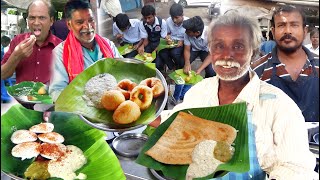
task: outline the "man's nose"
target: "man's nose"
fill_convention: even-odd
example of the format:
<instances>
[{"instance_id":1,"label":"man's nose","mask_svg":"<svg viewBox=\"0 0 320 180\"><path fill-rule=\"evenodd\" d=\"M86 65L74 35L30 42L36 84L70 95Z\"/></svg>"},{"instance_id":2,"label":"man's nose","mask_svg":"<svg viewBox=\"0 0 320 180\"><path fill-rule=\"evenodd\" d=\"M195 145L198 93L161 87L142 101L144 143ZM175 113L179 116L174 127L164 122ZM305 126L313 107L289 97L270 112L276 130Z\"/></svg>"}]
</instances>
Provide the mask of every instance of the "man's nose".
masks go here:
<instances>
[{"instance_id":1,"label":"man's nose","mask_svg":"<svg viewBox=\"0 0 320 180\"><path fill-rule=\"evenodd\" d=\"M226 48L223 48L222 53L222 57L225 59L230 59L234 57L234 53L232 49L233 48L228 47L224 47Z\"/></svg>"}]
</instances>

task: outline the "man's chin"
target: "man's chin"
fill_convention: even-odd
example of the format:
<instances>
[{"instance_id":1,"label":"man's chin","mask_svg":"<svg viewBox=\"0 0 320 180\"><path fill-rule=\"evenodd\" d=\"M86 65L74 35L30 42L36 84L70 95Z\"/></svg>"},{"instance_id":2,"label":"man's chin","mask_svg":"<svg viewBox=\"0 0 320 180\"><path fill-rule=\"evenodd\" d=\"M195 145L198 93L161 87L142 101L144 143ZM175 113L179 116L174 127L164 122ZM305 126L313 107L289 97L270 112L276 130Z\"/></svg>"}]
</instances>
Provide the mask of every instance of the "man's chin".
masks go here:
<instances>
[{"instance_id":1,"label":"man's chin","mask_svg":"<svg viewBox=\"0 0 320 180\"><path fill-rule=\"evenodd\" d=\"M302 45L298 45L293 47L289 47L279 46L278 44L278 48L282 51L289 54L296 52Z\"/></svg>"}]
</instances>

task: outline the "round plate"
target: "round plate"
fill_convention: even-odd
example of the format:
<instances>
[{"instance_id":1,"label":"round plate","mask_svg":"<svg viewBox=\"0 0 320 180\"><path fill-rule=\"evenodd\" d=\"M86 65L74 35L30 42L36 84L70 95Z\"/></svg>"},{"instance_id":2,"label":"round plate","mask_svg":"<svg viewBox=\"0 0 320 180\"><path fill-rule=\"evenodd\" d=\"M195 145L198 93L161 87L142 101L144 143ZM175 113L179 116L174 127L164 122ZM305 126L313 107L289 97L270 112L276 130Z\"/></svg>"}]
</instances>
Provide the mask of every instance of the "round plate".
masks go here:
<instances>
[{"instance_id":1,"label":"round plate","mask_svg":"<svg viewBox=\"0 0 320 180\"><path fill-rule=\"evenodd\" d=\"M319 133L316 133L313 137L314 142L317 144L319 144Z\"/></svg>"},{"instance_id":2,"label":"round plate","mask_svg":"<svg viewBox=\"0 0 320 180\"><path fill-rule=\"evenodd\" d=\"M153 169L149 169L152 174L159 180L173 180L173 179L165 177L161 171L158 171Z\"/></svg>"},{"instance_id":3,"label":"round plate","mask_svg":"<svg viewBox=\"0 0 320 180\"><path fill-rule=\"evenodd\" d=\"M17 180L26 180L22 178L9 173L7 173L3 171L1 171L2 173L6 175L12 179Z\"/></svg>"},{"instance_id":4,"label":"round plate","mask_svg":"<svg viewBox=\"0 0 320 180\"><path fill-rule=\"evenodd\" d=\"M139 128L145 125L146 124L141 124L133 126L129 124L125 125L119 125L115 126L111 124L97 123L94 122L94 121L87 117L82 115L78 116L84 121L91 126L104 131L118 132L122 132ZM155 106L156 110L155 119L157 118L164 109L166 105L168 97L168 86L166 81L164 77L161 72L157 69L155 69L156 71L156 77L160 79L164 88L164 94L159 97L155 100ZM119 59L116 59L116 60L125 62L139 64L144 63L143 61L135 59L123 58Z\"/></svg>"},{"instance_id":5,"label":"round plate","mask_svg":"<svg viewBox=\"0 0 320 180\"><path fill-rule=\"evenodd\" d=\"M133 133L126 133L128 134L123 134L115 138L112 143L112 146L116 152L117 153L123 156L128 157L134 157L138 156L144 144L147 140L148 138L147 136L143 134Z\"/></svg>"}]
</instances>

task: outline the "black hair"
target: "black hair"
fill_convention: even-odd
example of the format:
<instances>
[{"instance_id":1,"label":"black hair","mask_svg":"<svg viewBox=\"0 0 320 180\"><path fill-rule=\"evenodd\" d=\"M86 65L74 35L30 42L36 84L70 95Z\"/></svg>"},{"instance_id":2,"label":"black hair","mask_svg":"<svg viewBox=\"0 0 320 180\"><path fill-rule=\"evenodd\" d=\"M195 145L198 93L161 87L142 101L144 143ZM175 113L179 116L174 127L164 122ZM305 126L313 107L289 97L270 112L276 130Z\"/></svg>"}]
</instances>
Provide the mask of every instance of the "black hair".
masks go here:
<instances>
[{"instance_id":1,"label":"black hair","mask_svg":"<svg viewBox=\"0 0 320 180\"><path fill-rule=\"evenodd\" d=\"M51 18L55 16L55 13L56 11L54 7L51 3L50 1L42 0L35 0L33 1L28 5L26 13L28 17L29 13L29 10L31 5L35 3L36 1L40 1L46 4L48 8L49 12L48 11L50 18Z\"/></svg>"},{"instance_id":2,"label":"black hair","mask_svg":"<svg viewBox=\"0 0 320 180\"><path fill-rule=\"evenodd\" d=\"M87 0L70 0L65 4L64 11L64 12L66 19L71 19L72 17L72 13L77 10L80 9L92 9L90 2Z\"/></svg>"},{"instance_id":3,"label":"black hair","mask_svg":"<svg viewBox=\"0 0 320 180\"><path fill-rule=\"evenodd\" d=\"M119 13L115 18L116 25L117 25L119 29L124 29L126 28L130 25L129 18L126 14Z\"/></svg>"},{"instance_id":4,"label":"black hair","mask_svg":"<svg viewBox=\"0 0 320 180\"><path fill-rule=\"evenodd\" d=\"M171 17L182 16L183 14L183 8L180 4L174 3L170 8L170 15Z\"/></svg>"},{"instance_id":5,"label":"black hair","mask_svg":"<svg viewBox=\"0 0 320 180\"><path fill-rule=\"evenodd\" d=\"M311 32L310 30L310 37L316 34L320 35L319 34L319 29L318 28L314 28Z\"/></svg>"},{"instance_id":6,"label":"black hair","mask_svg":"<svg viewBox=\"0 0 320 180\"><path fill-rule=\"evenodd\" d=\"M145 5L141 10L141 14L144 16L156 15L155 14L155 8L153 6L149 5Z\"/></svg>"},{"instance_id":7,"label":"black hair","mask_svg":"<svg viewBox=\"0 0 320 180\"><path fill-rule=\"evenodd\" d=\"M200 16L195 16L191 18L184 21L183 22L182 26L187 30L194 32L200 32L202 35L202 33L204 29L204 25L203 21Z\"/></svg>"},{"instance_id":8,"label":"black hair","mask_svg":"<svg viewBox=\"0 0 320 180\"><path fill-rule=\"evenodd\" d=\"M10 43L11 40L8 36L4 35L1 37L1 43Z\"/></svg>"},{"instance_id":9,"label":"black hair","mask_svg":"<svg viewBox=\"0 0 320 180\"><path fill-rule=\"evenodd\" d=\"M305 28L306 24L306 17L301 8L298 8L292 5L281 5L283 6L279 6L274 12L272 16L271 22L271 26L274 27L275 27L274 17L282 12L285 12L289 13L294 12L298 12L301 16L303 21L303 25Z\"/></svg>"}]
</instances>

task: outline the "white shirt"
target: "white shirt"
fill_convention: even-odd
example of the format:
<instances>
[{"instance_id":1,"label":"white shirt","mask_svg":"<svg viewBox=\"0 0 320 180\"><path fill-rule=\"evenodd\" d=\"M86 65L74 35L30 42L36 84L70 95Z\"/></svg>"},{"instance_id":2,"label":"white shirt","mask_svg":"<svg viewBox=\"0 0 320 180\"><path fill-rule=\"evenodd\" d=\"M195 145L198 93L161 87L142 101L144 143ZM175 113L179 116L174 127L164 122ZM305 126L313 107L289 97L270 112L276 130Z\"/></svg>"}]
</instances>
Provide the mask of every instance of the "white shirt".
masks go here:
<instances>
[{"instance_id":1,"label":"white shirt","mask_svg":"<svg viewBox=\"0 0 320 180\"><path fill-rule=\"evenodd\" d=\"M243 102L247 102L248 106L248 110L252 110L253 115L252 120L255 127L255 135L258 161L262 169L268 174L270 179L285 180L296 180L318 179L318 175L314 170L316 163L316 159L309 149L308 136L303 115L297 105L282 91L276 87L260 80L256 73L250 69L250 81L242 90L233 103ZM195 85L185 94L184 101L176 106L172 111L164 111L161 115L161 119L166 120L168 116L177 111L182 109L213 106L219 106L218 91L219 81L216 76L211 78L207 78ZM258 97L262 94L275 98L268 99Z\"/></svg>"},{"instance_id":2,"label":"white shirt","mask_svg":"<svg viewBox=\"0 0 320 180\"><path fill-rule=\"evenodd\" d=\"M192 47L192 51L209 51L208 47L207 32L207 26L205 26L203 32L201 36L197 38L198 37L191 37L186 34L184 36L184 45L190 46Z\"/></svg>"},{"instance_id":3,"label":"white shirt","mask_svg":"<svg viewBox=\"0 0 320 180\"><path fill-rule=\"evenodd\" d=\"M313 44L309 44L305 45L306 49L307 47L311 52L316 54L319 55L319 45L318 47L314 49L312 45Z\"/></svg>"},{"instance_id":4,"label":"white shirt","mask_svg":"<svg viewBox=\"0 0 320 180\"><path fill-rule=\"evenodd\" d=\"M168 30L167 31L169 35L170 33L171 38L174 40L184 40L185 30L186 29L182 26L182 22L179 26L174 23L171 17L170 17L168 18L167 18L166 22ZM184 20L190 19L189 18L184 16L183 19Z\"/></svg>"},{"instance_id":5,"label":"white shirt","mask_svg":"<svg viewBox=\"0 0 320 180\"><path fill-rule=\"evenodd\" d=\"M113 35L116 36L118 34L123 34L123 41L130 43L135 43L139 41L140 41L140 32L139 28L140 20L136 19L129 19L129 21L131 25L125 32L122 32L118 27L114 21L113 26Z\"/></svg>"},{"instance_id":6,"label":"white shirt","mask_svg":"<svg viewBox=\"0 0 320 180\"><path fill-rule=\"evenodd\" d=\"M145 25L143 21L141 21L139 26L140 32L140 37L143 38L148 38L148 34L144 26ZM161 37L164 38L167 36L167 27L166 22L163 18L162 20L161 31ZM159 21L157 17L155 15L155 21L153 25L151 26L152 25L147 25L147 27L148 27L152 30L155 26L159 25Z\"/></svg>"}]
</instances>

